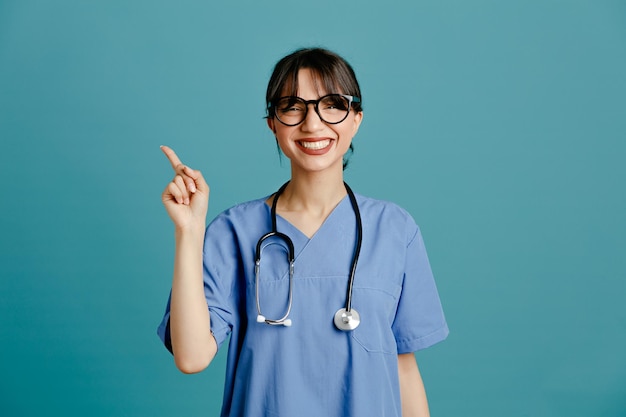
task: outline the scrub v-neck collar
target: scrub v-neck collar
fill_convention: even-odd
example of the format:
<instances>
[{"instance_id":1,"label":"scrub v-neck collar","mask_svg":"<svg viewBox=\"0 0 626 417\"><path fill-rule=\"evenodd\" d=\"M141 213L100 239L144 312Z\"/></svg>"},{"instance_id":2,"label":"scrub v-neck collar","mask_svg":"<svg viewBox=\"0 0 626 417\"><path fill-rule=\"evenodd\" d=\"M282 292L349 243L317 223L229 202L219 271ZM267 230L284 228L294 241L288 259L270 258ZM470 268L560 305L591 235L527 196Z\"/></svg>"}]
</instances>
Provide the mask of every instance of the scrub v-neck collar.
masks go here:
<instances>
[{"instance_id":1,"label":"scrub v-neck collar","mask_svg":"<svg viewBox=\"0 0 626 417\"><path fill-rule=\"evenodd\" d=\"M297 227L288 220L279 214L276 214L277 222L277 230L288 235L296 244L295 240L307 242L314 240L327 225L332 222L332 218L336 217L336 213L342 210L349 198L346 194L330 212L319 227L311 237L309 237ZM268 204L266 199L264 203L266 207L268 216L270 217L270 224L271 222L271 206ZM283 230L280 230L282 226ZM285 229L289 229L286 232Z\"/></svg>"}]
</instances>

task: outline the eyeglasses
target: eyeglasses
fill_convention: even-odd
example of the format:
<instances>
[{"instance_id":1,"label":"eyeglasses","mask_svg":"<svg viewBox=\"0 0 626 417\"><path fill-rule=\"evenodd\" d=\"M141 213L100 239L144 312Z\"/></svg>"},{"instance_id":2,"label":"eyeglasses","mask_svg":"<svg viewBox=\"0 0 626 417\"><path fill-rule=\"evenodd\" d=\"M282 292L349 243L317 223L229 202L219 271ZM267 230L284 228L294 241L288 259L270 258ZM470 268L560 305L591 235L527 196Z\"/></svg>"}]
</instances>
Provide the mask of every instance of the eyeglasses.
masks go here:
<instances>
[{"instance_id":1,"label":"eyeglasses","mask_svg":"<svg viewBox=\"0 0 626 417\"><path fill-rule=\"evenodd\" d=\"M305 100L299 97L294 96L280 97L274 104L270 103L269 108L270 115L275 115L278 120L285 125L290 126L295 126L303 122L306 118L308 111L308 105L313 103L315 111L323 122L330 124L336 124L340 123L346 119L351 109L352 103L360 103L360 98L348 95L338 94L328 94L316 100Z\"/></svg>"}]
</instances>

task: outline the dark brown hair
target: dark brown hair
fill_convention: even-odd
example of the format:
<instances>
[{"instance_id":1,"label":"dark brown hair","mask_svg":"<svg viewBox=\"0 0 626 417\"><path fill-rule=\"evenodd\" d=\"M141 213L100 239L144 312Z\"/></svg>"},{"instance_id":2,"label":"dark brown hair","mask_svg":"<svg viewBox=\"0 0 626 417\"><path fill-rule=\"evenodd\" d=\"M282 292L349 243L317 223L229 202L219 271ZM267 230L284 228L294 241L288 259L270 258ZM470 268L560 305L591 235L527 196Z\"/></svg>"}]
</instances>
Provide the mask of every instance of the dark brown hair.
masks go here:
<instances>
[{"instance_id":1,"label":"dark brown hair","mask_svg":"<svg viewBox=\"0 0 626 417\"><path fill-rule=\"evenodd\" d=\"M296 95L298 83L298 73L300 69L310 69L321 86L328 93L340 93L355 96L361 99L361 103L353 103L353 109L358 112L362 110L362 100L360 88L353 69L347 61L338 55L328 50L320 48L303 48L297 50L281 59L276 65L269 81L266 96L266 102L268 106L268 117L273 117L271 105L284 95Z\"/></svg>"}]
</instances>

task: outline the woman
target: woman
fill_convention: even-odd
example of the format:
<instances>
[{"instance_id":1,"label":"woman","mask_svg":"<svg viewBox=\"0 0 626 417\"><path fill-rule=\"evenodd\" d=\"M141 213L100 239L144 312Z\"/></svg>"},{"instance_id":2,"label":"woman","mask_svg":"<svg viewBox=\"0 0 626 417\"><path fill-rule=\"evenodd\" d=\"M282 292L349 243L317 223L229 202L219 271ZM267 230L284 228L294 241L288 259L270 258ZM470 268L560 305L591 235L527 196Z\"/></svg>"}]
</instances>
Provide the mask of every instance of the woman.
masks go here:
<instances>
[{"instance_id":1,"label":"woman","mask_svg":"<svg viewBox=\"0 0 626 417\"><path fill-rule=\"evenodd\" d=\"M163 193L163 202L176 228L176 247L172 290L165 315L158 331L182 372L193 373L203 370L230 335L222 416L338 416L428 416L425 391L413 353L442 340L449 334L421 236L411 216L394 204L354 195L343 180L344 158L362 121L361 92L352 68L344 59L329 51L317 48L297 50L277 63L267 89L267 123L281 149L291 162L291 179L274 195L235 206L218 216L205 230L209 189L200 172L183 165L172 149L162 147L176 174Z\"/></svg>"}]
</instances>

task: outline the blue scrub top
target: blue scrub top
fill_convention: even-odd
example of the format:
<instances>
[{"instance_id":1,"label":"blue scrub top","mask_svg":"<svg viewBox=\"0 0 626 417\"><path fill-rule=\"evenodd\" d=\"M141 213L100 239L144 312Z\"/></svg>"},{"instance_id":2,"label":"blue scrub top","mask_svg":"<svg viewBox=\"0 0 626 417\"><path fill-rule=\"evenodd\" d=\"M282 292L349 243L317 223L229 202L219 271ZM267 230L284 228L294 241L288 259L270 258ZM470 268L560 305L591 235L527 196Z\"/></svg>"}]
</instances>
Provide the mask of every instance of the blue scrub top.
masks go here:
<instances>
[{"instance_id":1,"label":"blue scrub top","mask_svg":"<svg viewBox=\"0 0 626 417\"><path fill-rule=\"evenodd\" d=\"M229 336L226 376L222 413L223 417L294 417L401 416L397 354L413 352L430 346L446 338L448 330L419 228L408 213L394 204L357 195L363 226L362 246L354 282L352 307L360 313L361 325L351 332L338 331L333 324L334 313L345 305L350 266L355 247L356 227L354 212L347 196L336 207L313 237L309 238L282 217L277 217L277 230L288 235L294 243L296 256L295 265L291 327L273 326L256 322L257 312L255 290L254 258L257 240L271 229L271 213L265 198L238 205L219 215L207 228L204 250L204 287L211 318L211 328L219 348ZM288 266L285 245L278 239L263 244L259 290L262 313L269 319L280 319L286 311L288 295ZM169 300L166 311L157 333L169 350Z\"/></svg>"}]
</instances>

